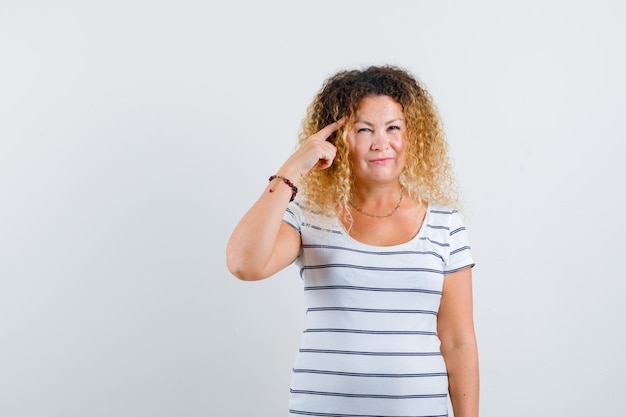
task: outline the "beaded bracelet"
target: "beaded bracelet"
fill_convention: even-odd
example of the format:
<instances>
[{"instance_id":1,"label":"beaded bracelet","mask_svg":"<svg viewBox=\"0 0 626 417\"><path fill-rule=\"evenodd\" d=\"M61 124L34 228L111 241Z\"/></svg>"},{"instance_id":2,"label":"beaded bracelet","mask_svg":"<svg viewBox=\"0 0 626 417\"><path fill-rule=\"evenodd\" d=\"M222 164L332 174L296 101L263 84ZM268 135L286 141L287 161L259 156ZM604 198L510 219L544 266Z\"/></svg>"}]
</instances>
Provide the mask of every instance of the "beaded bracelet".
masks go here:
<instances>
[{"instance_id":1,"label":"beaded bracelet","mask_svg":"<svg viewBox=\"0 0 626 417\"><path fill-rule=\"evenodd\" d=\"M284 177L277 175L273 175L269 177L269 182L271 182L275 179L280 179L292 189L292 195L290 201L291 202L294 200L298 190L296 186L288 179ZM269 191L270 193L274 192L275 188L273 186Z\"/></svg>"}]
</instances>

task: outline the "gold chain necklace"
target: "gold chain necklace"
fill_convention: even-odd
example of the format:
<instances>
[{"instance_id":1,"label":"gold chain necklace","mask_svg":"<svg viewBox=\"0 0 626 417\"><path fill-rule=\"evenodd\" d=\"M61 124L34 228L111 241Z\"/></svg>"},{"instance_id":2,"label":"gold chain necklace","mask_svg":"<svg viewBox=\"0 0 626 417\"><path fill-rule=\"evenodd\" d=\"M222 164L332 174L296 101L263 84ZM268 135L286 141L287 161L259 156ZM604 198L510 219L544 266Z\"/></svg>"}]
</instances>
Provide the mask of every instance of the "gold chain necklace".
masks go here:
<instances>
[{"instance_id":1,"label":"gold chain necklace","mask_svg":"<svg viewBox=\"0 0 626 417\"><path fill-rule=\"evenodd\" d=\"M360 213L361 213L367 216L375 218L384 218L393 216L398 210L400 206L403 199L404 192L404 188L401 188L401 191L399 200L396 206L392 211L387 214L383 215L378 215L369 213L363 210L350 201L348 202L351 207L352 207Z\"/></svg>"}]
</instances>

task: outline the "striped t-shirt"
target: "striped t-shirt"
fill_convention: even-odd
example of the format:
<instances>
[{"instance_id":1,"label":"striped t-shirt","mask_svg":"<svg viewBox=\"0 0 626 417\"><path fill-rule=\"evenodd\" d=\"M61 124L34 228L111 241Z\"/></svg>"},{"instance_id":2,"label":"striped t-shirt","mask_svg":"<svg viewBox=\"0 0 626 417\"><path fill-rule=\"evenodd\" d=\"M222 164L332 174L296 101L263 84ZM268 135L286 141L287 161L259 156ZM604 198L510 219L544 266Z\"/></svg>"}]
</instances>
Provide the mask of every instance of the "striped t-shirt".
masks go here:
<instances>
[{"instance_id":1,"label":"striped t-shirt","mask_svg":"<svg viewBox=\"0 0 626 417\"><path fill-rule=\"evenodd\" d=\"M301 234L302 249L296 261L303 282L307 307L306 323L301 346L293 370L289 402L290 416L339 417L391 417L446 416L448 383L445 363L440 352L440 343L437 333L437 314L441 298L444 275L474 265L465 228L459 214L443 206L429 205L421 231L411 240L403 244L383 247L367 245L352 238L338 221L317 221L295 202L290 204L283 219Z\"/></svg>"}]
</instances>

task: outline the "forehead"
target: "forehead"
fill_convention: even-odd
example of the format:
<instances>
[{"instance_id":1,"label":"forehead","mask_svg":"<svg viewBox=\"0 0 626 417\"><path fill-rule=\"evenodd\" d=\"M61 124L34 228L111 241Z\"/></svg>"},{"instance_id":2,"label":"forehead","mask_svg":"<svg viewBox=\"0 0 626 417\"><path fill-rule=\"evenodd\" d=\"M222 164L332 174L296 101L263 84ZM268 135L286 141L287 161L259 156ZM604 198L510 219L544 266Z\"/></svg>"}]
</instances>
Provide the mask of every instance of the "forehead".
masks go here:
<instances>
[{"instance_id":1,"label":"forehead","mask_svg":"<svg viewBox=\"0 0 626 417\"><path fill-rule=\"evenodd\" d=\"M355 118L358 120L362 118L381 117L386 118L390 117L397 118L403 118L403 113L402 106L390 96L379 95L381 96L367 96L360 101L356 109Z\"/></svg>"}]
</instances>

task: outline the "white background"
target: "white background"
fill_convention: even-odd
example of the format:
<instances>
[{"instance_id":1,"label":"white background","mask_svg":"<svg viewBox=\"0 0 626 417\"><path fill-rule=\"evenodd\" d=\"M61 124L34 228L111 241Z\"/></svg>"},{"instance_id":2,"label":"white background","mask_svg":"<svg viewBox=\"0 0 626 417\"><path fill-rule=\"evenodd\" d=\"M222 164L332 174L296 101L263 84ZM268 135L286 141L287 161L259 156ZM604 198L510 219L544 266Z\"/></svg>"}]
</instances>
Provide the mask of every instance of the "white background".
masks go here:
<instances>
[{"instance_id":1,"label":"white background","mask_svg":"<svg viewBox=\"0 0 626 417\"><path fill-rule=\"evenodd\" d=\"M305 315L300 281L293 267L262 283L240 283L226 270L224 251L231 230L293 148L305 108L325 78L338 70L388 63L408 68L424 82L440 107L464 197L464 209L475 258L475 316L480 348L483 417L623 415L626 383L624 293L626 142L626 3L619 1L262 1L0 1L0 417L286 416L289 379Z\"/></svg>"}]
</instances>

